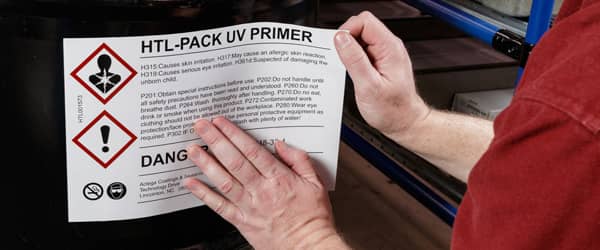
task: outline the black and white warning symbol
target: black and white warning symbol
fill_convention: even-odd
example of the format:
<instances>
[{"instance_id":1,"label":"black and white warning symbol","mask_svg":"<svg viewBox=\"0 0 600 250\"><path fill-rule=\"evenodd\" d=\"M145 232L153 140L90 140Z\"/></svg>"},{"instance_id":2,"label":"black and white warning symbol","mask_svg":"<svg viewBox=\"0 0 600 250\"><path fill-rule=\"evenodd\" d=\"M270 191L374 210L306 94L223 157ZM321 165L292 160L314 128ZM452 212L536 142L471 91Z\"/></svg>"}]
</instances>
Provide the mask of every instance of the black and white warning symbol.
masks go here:
<instances>
[{"instance_id":1,"label":"black and white warning symbol","mask_svg":"<svg viewBox=\"0 0 600 250\"><path fill-rule=\"evenodd\" d=\"M77 66L70 74L75 80L85 88L101 102L105 105L109 101L134 78L137 73L133 67L132 67L111 48L107 44L103 43Z\"/></svg>"},{"instance_id":2,"label":"black and white warning symbol","mask_svg":"<svg viewBox=\"0 0 600 250\"><path fill-rule=\"evenodd\" d=\"M102 197L103 193L103 187L96 183L89 183L83 187L83 194L86 199L91 200L97 200Z\"/></svg>"},{"instance_id":3,"label":"black and white warning symbol","mask_svg":"<svg viewBox=\"0 0 600 250\"><path fill-rule=\"evenodd\" d=\"M89 81L98 89L103 93L107 93L114 87L121 82L121 76L118 74L110 72L111 64L112 64L112 60L110 56L106 54L101 54L97 59L98 69L99 67L99 72L96 73L89 76Z\"/></svg>"},{"instance_id":4,"label":"black and white warning symbol","mask_svg":"<svg viewBox=\"0 0 600 250\"><path fill-rule=\"evenodd\" d=\"M107 168L138 138L107 111L104 111L98 116L76 136L73 138L73 142L78 146L93 159L103 167Z\"/></svg>"},{"instance_id":5,"label":"black and white warning symbol","mask_svg":"<svg viewBox=\"0 0 600 250\"><path fill-rule=\"evenodd\" d=\"M126 193L126 187L123 183L119 182L113 182L115 183L111 183L107 188L107 194L110 198L114 200L118 200L124 197Z\"/></svg>"}]
</instances>

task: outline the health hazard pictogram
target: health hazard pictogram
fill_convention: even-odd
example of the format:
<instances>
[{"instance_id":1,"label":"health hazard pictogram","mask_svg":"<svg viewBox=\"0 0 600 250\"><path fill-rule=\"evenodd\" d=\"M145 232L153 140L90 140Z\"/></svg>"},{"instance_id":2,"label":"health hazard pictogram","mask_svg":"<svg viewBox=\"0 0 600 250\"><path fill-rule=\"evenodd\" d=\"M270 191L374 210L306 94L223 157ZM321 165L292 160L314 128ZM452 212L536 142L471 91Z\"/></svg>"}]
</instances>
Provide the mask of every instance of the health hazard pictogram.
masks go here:
<instances>
[{"instance_id":1,"label":"health hazard pictogram","mask_svg":"<svg viewBox=\"0 0 600 250\"><path fill-rule=\"evenodd\" d=\"M79 65L72 71L70 75L93 95L104 104L108 103L111 99L133 79L137 73L133 67L132 67L112 49L107 44L103 43L94 51Z\"/></svg>"},{"instance_id":2,"label":"health hazard pictogram","mask_svg":"<svg viewBox=\"0 0 600 250\"><path fill-rule=\"evenodd\" d=\"M106 111L104 111L98 116L78 134L74 137L72 141L93 159L104 168L108 168L137 138L136 136L110 114Z\"/></svg>"}]
</instances>

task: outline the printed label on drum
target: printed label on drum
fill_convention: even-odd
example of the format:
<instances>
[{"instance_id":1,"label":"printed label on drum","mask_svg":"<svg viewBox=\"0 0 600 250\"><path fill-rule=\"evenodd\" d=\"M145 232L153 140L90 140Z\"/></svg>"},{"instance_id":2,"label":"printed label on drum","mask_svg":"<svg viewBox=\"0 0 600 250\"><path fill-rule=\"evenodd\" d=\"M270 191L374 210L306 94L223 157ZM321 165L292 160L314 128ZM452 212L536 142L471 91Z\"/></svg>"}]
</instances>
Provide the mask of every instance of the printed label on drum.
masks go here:
<instances>
[{"instance_id":1,"label":"printed label on drum","mask_svg":"<svg viewBox=\"0 0 600 250\"><path fill-rule=\"evenodd\" d=\"M153 36L89 38L67 38L63 40L64 54L65 103L67 148L68 212L70 222L123 220L157 215L203 205L181 185L184 178L193 177L207 181L204 175L188 158L185 148L192 143L205 145L194 133L192 126L195 119L225 116L255 137L259 143L271 149L277 139L307 151L318 163L318 170L328 188L334 188L338 152L345 76L345 70L338 57L333 44L334 30L318 29L278 23L253 23L195 32Z\"/></svg>"}]
</instances>

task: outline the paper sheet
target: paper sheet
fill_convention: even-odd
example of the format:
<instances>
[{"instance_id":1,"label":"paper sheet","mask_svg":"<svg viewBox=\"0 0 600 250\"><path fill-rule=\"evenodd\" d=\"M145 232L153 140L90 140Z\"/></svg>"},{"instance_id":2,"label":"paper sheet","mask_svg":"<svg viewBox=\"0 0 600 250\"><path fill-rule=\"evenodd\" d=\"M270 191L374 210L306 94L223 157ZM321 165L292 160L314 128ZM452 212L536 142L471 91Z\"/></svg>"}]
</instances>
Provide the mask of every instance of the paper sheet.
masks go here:
<instances>
[{"instance_id":1,"label":"paper sheet","mask_svg":"<svg viewBox=\"0 0 600 250\"><path fill-rule=\"evenodd\" d=\"M65 103L67 148L68 201L69 221L106 221L139 218L171 212L203 205L181 185L185 177L195 177L207 181L206 177L187 158L185 147L192 143L204 145L193 132L192 123L196 118L211 118L219 115L227 117L253 136L263 145L272 149L275 140L280 140L307 151L318 164L319 173L328 188L334 188L338 153L345 75L345 70L338 57L333 44L333 37L336 31L275 23L252 23L223 28L176 34L130 37L64 38Z\"/></svg>"}]
</instances>

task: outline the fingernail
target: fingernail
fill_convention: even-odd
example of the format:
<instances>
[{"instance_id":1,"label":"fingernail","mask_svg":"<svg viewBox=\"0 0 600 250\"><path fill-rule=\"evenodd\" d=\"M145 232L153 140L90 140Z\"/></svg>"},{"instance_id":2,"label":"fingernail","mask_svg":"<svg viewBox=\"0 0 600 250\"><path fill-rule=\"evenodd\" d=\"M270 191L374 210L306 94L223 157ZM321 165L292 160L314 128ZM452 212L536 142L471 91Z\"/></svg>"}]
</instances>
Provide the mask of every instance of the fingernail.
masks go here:
<instances>
[{"instance_id":1,"label":"fingernail","mask_svg":"<svg viewBox=\"0 0 600 250\"><path fill-rule=\"evenodd\" d=\"M196 133L201 134L207 132L208 128L208 123L211 123L205 119L199 119L196 123L195 121L195 126L194 126Z\"/></svg>"},{"instance_id":2,"label":"fingernail","mask_svg":"<svg viewBox=\"0 0 600 250\"><path fill-rule=\"evenodd\" d=\"M226 119L225 116L220 115L218 116L217 116L212 119L211 118L211 122L214 122L215 120L222 119Z\"/></svg>"},{"instance_id":3,"label":"fingernail","mask_svg":"<svg viewBox=\"0 0 600 250\"><path fill-rule=\"evenodd\" d=\"M349 32L345 30L340 30L340 32L337 32L335 36L335 42L337 47L342 48L346 46L351 42L351 38Z\"/></svg>"},{"instance_id":4,"label":"fingernail","mask_svg":"<svg viewBox=\"0 0 600 250\"><path fill-rule=\"evenodd\" d=\"M191 145L187 147L187 153L190 158L198 158L199 156L199 151L196 145Z\"/></svg>"},{"instance_id":5,"label":"fingernail","mask_svg":"<svg viewBox=\"0 0 600 250\"><path fill-rule=\"evenodd\" d=\"M215 118L211 119L211 123L212 123L219 128L222 128L218 125L223 121L219 121L226 118L222 116L216 116L218 117L213 117Z\"/></svg>"},{"instance_id":6,"label":"fingernail","mask_svg":"<svg viewBox=\"0 0 600 250\"><path fill-rule=\"evenodd\" d=\"M195 121L192 121L194 125L195 124L199 122L199 121L206 120L206 118L199 117L193 120Z\"/></svg>"},{"instance_id":7,"label":"fingernail","mask_svg":"<svg viewBox=\"0 0 600 250\"><path fill-rule=\"evenodd\" d=\"M276 145L278 149L284 151L288 149L288 145L283 141L279 140L276 140Z\"/></svg>"},{"instance_id":8,"label":"fingernail","mask_svg":"<svg viewBox=\"0 0 600 250\"><path fill-rule=\"evenodd\" d=\"M183 180L183 184L187 189L191 190L195 190L199 187L197 187L197 183L195 182L194 177L188 177Z\"/></svg>"}]
</instances>

